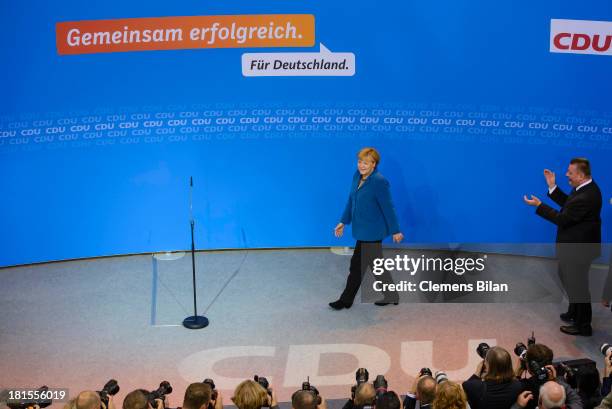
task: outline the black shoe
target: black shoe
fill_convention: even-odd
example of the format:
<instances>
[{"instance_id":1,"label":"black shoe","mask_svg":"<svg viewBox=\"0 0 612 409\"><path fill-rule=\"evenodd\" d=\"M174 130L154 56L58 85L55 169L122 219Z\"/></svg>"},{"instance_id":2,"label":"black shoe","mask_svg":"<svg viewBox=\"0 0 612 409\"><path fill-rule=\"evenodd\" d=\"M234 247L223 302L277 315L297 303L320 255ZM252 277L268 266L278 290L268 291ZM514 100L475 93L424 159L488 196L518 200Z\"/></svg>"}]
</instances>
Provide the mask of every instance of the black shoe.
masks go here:
<instances>
[{"instance_id":1,"label":"black shoe","mask_svg":"<svg viewBox=\"0 0 612 409\"><path fill-rule=\"evenodd\" d=\"M574 324L575 321L573 316L567 312L565 313L561 313L560 315L560 319L565 322L572 324Z\"/></svg>"},{"instance_id":2,"label":"black shoe","mask_svg":"<svg viewBox=\"0 0 612 409\"><path fill-rule=\"evenodd\" d=\"M340 299L339 300L332 302L329 303L329 305L332 309L337 310L341 310L345 308L347 309L351 307L351 304L347 304Z\"/></svg>"},{"instance_id":3,"label":"black shoe","mask_svg":"<svg viewBox=\"0 0 612 409\"><path fill-rule=\"evenodd\" d=\"M568 325L570 326L562 326L560 327L560 331L566 334L573 335L587 336L591 336L592 334L592 328L590 325L580 326L572 325Z\"/></svg>"},{"instance_id":4,"label":"black shoe","mask_svg":"<svg viewBox=\"0 0 612 409\"><path fill-rule=\"evenodd\" d=\"M375 302L374 304L378 306L384 306L392 304L394 305L398 305L398 303L397 301L393 302L379 301L381 302Z\"/></svg>"}]
</instances>

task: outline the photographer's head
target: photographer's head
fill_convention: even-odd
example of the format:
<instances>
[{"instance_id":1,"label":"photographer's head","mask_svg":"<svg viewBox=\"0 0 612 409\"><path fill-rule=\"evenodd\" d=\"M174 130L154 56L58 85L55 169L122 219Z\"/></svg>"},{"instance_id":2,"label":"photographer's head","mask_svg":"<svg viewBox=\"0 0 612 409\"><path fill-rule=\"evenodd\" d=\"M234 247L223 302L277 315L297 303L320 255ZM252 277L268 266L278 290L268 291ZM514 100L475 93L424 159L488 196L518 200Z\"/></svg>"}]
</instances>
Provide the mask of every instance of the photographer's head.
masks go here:
<instances>
[{"instance_id":1,"label":"photographer's head","mask_svg":"<svg viewBox=\"0 0 612 409\"><path fill-rule=\"evenodd\" d=\"M466 409L467 405L467 397L461 385L450 381L445 381L436 388L436 395L432 405L432 409Z\"/></svg>"},{"instance_id":2,"label":"photographer's head","mask_svg":"<svg viewBox=\"0 0 612 409\"><path fill-rule=\"evenodd\" d=\"M354 406L370 406L374 403L376 395L375 389L372 383L362 383L356 388L354 400Z\"/></svg>"},{"instance_id":3,"label":"photographer's head","mask_svg":"<svg viewBox=\"0 0 612 409\"><path fill-rule=\"evenodd\" d=\"M490 348L486 355L485 360L486 374L485 372L484 380L499 383L509 382L514 379L514 375L511 357L508 351L501 347L497 346Z\"/></svg>"},{"instance_id":4,"label":"photographer's head","mask_svg":"<svg viewBox=\"0 0 612 409\"><path fill-rule=\"evenodd\" d=\"M564 387L558 383L554 381L549 381L540 386L539 394L538 409L559 409L564 407L565 403L566 396Z\"/></svg>"},{"instance_id":5,"label":"photographer's head","mask_svg":"<svg viewBox=\"0 0 612 409\"><path fill-rule=\"evenodd\" d=\"M292 409L317 409L317 400L315 395L312 391L301 390L294 393L292 397Z\"/></svg>"},{"instance_id":6,"label":"photographer's head","mask_svg":"<svg viewBox=\"0 0 612 409\"><path fill-rule=\"evenodd\" d=\"M234 391L234 395L231 399L238 408L239 409L259 409L265 406L270 406L270 400L267 392L259 383L252 380L245 380L238 385Z\"/></svg>"},{"instance_id":7,"label":"photographer's head","mask_svg":"<svg viewBox=\"0 0 612 409\"><path fill-rule=\"evenodd\" d=\"M587 396L591 396L596 394L599 390L601 385L599 372L595 366L586 366L579 369L577 376L577 386L578 390L582 395Z\"/></svg>"},{"instance_id":8,"label":"photographer's head","mask_svg":"<svg viewBox=\"0 0 612 409\"><path fill-rule=\"evenodd\" d=\"M528 346L525 358L528 363L534 361L538 363L538 366L543 367L548 365L552 365L553 357L554 359L553 352L550 348L543 344L533 344ZM531 373L531 369L527 366L528 369Z\"/></svg>"},{"instance_id":9,"label":"photographer's head","mask_svg":"<svg viewBox=\"0 0 612 409\"><path fill-rule=\"evenodd\" d=\"M391 391L387 391L377 397L376 402L376 409L401 409L401 402L398 396L395 392Z\"/></svg>"},{"instance_id":10,"label":"photographer's head","mask_svg":"<svg viewBox=\"0 0 612 409\"><path fill-rule=\"evenodd\" d=\"M123 402L122 409L152 409L148 399L149 392L147 390L139 389L131 392L126 396Z\"/></svg>"},{"instance_id":11,"label":"photographer's head","mask_svg":"<svg viewBox=\"0 0 612 409\"><path fill-rule=\"evenodd\" d=\"M185 392L182 408L185 409L207 409L211 400L212 392L210 385L203 383L193 383L188 386Z\"/></svg>"},{"instance_id":12,"label":"photographer's head","mask_svg":"<svg viewBox=\"0 0 612 409\"><path fill-rule=\"evenodd\" d=\"M75 409L97 409L101 408L101 400L98 393L91 391L82 391L77 397L75 401Z\"/></svg>"},{"instance_id":13,"label":"photographer's head","mask_svg":"<svg viewBox=\"0 0 612 409\"><path fill-rule=\"evenodd\" d=\"M423 376L417 381L416 398L423 404L430 404L434 400L436 392L436 388L437 384L435 380L432 376Z\"/></svg>"}]
</instances>

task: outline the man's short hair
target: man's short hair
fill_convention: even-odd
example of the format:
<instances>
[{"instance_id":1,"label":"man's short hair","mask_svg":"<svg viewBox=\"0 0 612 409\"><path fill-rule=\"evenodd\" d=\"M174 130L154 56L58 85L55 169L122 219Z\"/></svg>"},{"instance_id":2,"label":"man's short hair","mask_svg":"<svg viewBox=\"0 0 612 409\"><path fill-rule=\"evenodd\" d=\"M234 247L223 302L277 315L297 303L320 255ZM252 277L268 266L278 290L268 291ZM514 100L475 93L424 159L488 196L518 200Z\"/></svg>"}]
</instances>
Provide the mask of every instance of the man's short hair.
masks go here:
<instances>
[{"instance_id":1,"label":"man's short hair","mask_svg":"<svg viewBox=\"0 0 612 409\"><path fill-rule=\"evenodd\" d=\"M376 396L376 392L373 385L370 383L362 383L356 388L354 400L354 406L364 406L373 404Z\"/></svg>"},{"instance_id":2,"label":"man's short hair","mask_svg":"<svg viewBox=\"0 0 612 409\"><path fill-rule=\"evenodd\" d=\"M548 381L541 386L539 392L539 405L538 405L540 409L553 409L560 408L564 407L566 398L565 389L562 385L554 381Z\"/></svg>"},{"instance_id":3,"label":"man's short hair","mask_svg":"<svg viewBox=\"0 0 612 409\"><path fill-rule=\"evenodd\" d=\"M376 409L400 409L401 405L400 399L394 391L388 391L383 394L377 397L376 402Z\"/></svg>"},{"instance_id":4,"label":"man's short hair","mask_svg":"<svg viewBox=\"0 0 612 409\"><path fill-rule=\"evenodd\" d=\"M419 401L423 404L428 404L434 401L437 384L434 378L430 376L423 376L418 380L417 385L417 394Z\"/></svg>"},{"instance_id":5,"label":"man's short hair","mask_svg":"<svg viewBox=\"0 0 612 409\"><path fill-rule=\"evenodd\" d=\"M591 169L589 160L585 158L575 158L571 159L570 164L572 164L576 165L576 168L587 177L591 177Z\"/></svg>"},{"instance_id":6,"label":"man's short hair","mask_svg":"<svg viewBox=\"0 0 612 409\"><path fill-rule=\"evenodd\" d=\"M532 361L536 361L540 366L551 365L554 357L553 352L547 345L541 344L536 343L528 346L526 354L526 359L528 362Z\"/></svg>"},{"instance_id":7,"label":"man's short hair","mask_svg":"<svg viewBox=\"0 0 612 409\"><path fill-rule=\"evenodd\" d=\"M316 409L317 405L316 399L314 393L310 391L301 390L294 393L292 397L292 409Z\"/></svg>"},{"instance_id":8,"label":"man's short hair","mask_svg":"<svg viewBox=\"0 0 612 409\"><path fill-rule=\"evenodd\" d=\"M208 406L211 399L212 391L210 385L205 383L197 382L198 383L193 383L188 386L185 392L182 408L185 409L199 409L203 406Z\"/></svg>"},{"instance_id":9,"label":"man's short hair","mask_svg":"<svg viewBox=\"0 0 612 409\"><path fill-rule=\"evenodd\" d=\"M148 401L147 396L149 392L140 388L129 393L124 399L122 407L124 409L148 409Z\"/></svg>"},{"instance_id":10,"label":"man's short hair","mask_svg":"<svg viewBox=\"0 0 612 409\"><path fill-rule=\"evenodd\" d=\"M84 391L79 394L75 400L75 409L99 409L101 406L101 401L98 393L91 391Z\"/></svg>"}]
</instances>

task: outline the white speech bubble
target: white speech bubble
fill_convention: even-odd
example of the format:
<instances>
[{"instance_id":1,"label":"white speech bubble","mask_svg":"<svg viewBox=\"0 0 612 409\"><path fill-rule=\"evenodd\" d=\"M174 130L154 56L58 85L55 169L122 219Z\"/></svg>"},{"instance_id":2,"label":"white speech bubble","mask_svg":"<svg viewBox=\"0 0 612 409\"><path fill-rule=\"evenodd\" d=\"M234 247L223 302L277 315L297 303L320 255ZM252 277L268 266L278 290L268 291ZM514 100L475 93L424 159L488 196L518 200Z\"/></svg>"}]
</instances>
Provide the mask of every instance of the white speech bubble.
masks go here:
<instances>
[{"instance_id":1,"label":"white speech bubble","mask_svg":"<svg viewBox=\"0 0 612 409\"><path fill-rule=\"evenodd\" d=\"M354 53L333 53L320 42L320 52L294 53L246 53L242 55L242 74L247 77L270 76L353 76L355 73L355 57Z\"/></svg>"}]
</instances>

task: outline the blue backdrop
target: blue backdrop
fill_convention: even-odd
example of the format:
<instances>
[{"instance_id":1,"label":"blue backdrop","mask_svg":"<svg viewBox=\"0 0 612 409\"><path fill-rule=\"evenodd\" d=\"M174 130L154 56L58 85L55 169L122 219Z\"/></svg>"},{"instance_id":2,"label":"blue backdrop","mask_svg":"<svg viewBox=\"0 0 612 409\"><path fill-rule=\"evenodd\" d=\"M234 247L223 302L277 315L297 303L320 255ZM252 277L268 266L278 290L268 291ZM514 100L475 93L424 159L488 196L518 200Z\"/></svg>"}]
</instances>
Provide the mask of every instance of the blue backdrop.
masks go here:
<instances>
[{"instance_id":1,"label":"blue backdrop","mask_svg":"<svg viewBox=\"0 0 612 409\"><path fill-rule=\"evenodd\" d=\"M535 3L522 0L501 4L488 1L294 1L289 3L228 1L220 3L109 0L99 4L65 1L2 2L0 15L3 91L0 113L1 266L69 258L189 248L188 179L193 176L197 248L323 246L352 243L349 236L337 241L331 234L344 206L359 147L376 146L382 154L381 171L390 181L402 231L411 242L548 242L554 240L554 226L537 217L521 200L526 192L545 197L544 166L556 170L560 187L568 188L564 172L571 157L584 155L592 160L594 177L604 192L604 240L610 241L612 178L610 127L612 123L612 57L597 55L559 54L549 52L550 18L612 20L612 5L603 2L545 1ZM302 13L315 15L316 47L293 49L215 49L137 52L59 56L55 44L56 22L137 17L269 13L279 14ZM356 53L355 77L242 77L240 60L243 52L318 51L320 42L333 51Z\"/></svg>"}]
</instances>

